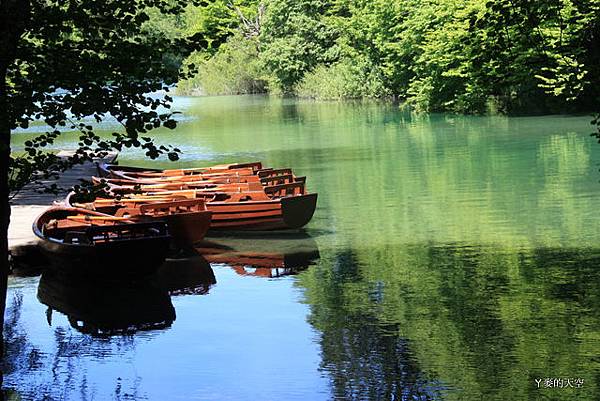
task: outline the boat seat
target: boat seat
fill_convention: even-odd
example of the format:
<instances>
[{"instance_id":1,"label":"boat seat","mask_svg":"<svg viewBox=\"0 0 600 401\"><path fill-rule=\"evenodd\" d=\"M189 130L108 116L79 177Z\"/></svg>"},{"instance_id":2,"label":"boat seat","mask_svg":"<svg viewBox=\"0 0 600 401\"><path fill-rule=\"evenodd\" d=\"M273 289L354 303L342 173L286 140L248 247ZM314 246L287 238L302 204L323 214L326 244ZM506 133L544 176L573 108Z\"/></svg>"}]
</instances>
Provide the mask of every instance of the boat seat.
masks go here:
<instances>
[{"instance_id":1,"label":"boat seat","mask_svg":"<svg viewBox=\"0 0 600 401\"><path fill-rule=\"evenodd\" d=\"M168 202L152 203L140 205L139 210L142 214L151 214L155 215L183 213L187 212L206 211L205 203L203 199L192 199L190 200L180 200Z\"/></svg>"},{"instance_id":2,"label":"boat seat","mask_svg":"<svg viewBox=\"0 0 600 401\"><path fill-rule=\"evenodd\" d=\"M265 178L274 176L283 175L293 174L292 169L288 168L282 168L280 169L269 169L261 170L257 173L260 178Z\"/></svg>"},{"instance_id":3,"label":"boat seat","mask_svg":"<svg viewBox=\"0 0 600 401\"><path fill-rule=\"evenodd\" d=\"M158 236L163 236L167 235L167 230L164 222L155 221L153 222L130 223L121 225L94 225L87 227L86 234L95 242L100 240L126 239L139 237Z\"/></svg>"},{"instance_id":4,"label":"boat seat","mask_svg":"<svg viewBox=\"0 0 600 401\"><path fill-rule=\"evenodd\" d=\"M136 216L141 214L141 212L139 208L131 207L122 207L117 209L115 213L115 217L123 217Z\"/></svg>"},{"instance_id":5,"label":"boat seat","mask_svg":"<svg viewBox=\"0 0 600 401\"><path fill-rule=\"evenodd\" d=\"M270 200L270 198L266 195L264 191L254 191L252 192L233 193L227 194L230 197L226 199L226 202L240 202Z\"/></svg>"},{"instance_id":6,"label":"boat seat","mask_svg":"<svg viewBox=\"0 0 600 401\"><path fill-rule=\"evenodd\" d=\"M276 185L290 183L294 182L294 176L291 174L284 174L286 175L268 176L270 177L261 178L261 183L266 186L272 185Z\"/></svg>"},{"instance_id":7,"label":"boat seat","mask_svg":"<svg viewBox=\"0 0 600 401\"><path fill-rule=\"evenodd\" d=\"M85 230L90 224L67 220L51 220L43 225L41 230L43 234L53 234L58 233L62 234L67 231L81 230Z\"/></svg>"},{"instance_id":8,"label":"boat seat","mask_svg":"<svg viewBox=\"0 0 600 401\"><path fill-rule=\"evenodd\" d=\"M294 182L292 183L268 186L264 188L265 193L271 196L276 197L280 197L294 195L300 195L305 193L305 182Z\"/></svg>"}]
</instances>

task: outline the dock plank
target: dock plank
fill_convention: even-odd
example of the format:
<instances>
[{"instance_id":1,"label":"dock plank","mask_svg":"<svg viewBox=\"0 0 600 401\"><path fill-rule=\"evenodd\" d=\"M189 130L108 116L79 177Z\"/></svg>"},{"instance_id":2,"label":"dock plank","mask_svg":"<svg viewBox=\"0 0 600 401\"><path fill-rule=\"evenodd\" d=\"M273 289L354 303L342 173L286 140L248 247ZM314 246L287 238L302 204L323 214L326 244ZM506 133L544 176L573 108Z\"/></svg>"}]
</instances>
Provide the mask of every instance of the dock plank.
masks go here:
<instances>
[{"instance_id":1,"label":"dock plank","mask_svg":"<svg viewBox=\"0 0 600 401\"><path fill-rule=\"evenodd\" d=\"M11 202L11 220L8 233L9 248L12 254L17 254L21 253L19 247L26 247L35 246L37 241L35 236L32 231L32 224L36 217L56 201L61 201L65 196L67 192L62 192L57 195L50 193L38 193L42 185L29 184L19 192ZM55 183L61 188L67 189L79 183L81 179L89 179L90 176L97 175L97 170L96 165L92 162L87 162L81 165L77 165L61 174L57 180L48 180L43 184L50 184ZM108 154L103 160L110 163L115 160L117 156L116 152ZM63 151L58 154L61 157L68 157L71 152Z\"/></svg>"}]
</instances>

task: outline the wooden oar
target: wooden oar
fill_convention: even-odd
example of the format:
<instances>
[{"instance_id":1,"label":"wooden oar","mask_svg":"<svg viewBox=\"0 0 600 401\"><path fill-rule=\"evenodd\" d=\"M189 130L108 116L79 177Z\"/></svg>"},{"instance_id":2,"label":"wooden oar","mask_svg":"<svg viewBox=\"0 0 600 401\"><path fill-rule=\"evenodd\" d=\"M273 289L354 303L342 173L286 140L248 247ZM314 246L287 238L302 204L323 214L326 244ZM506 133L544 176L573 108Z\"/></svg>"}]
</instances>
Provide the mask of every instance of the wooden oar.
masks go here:
<instances>
[{"instance_id":1,"label":"wooden oar","mask_svg":"<svg viewBox=\"0 0 600 401\"><path fill-rule=\"evenodd\" d=\"M163 196L161 197L168 196L183 196L187 198L191 198L192 199L196 197L197 191L196 189L193 190L170 190L158 192L149 192L145 195L148 196Z\"/></svg>"},{"instance_id":2,"label":"wooden oar","mask_svg":"<svg viewBox=\"0 0 600 401\"><path fill-rule=\"evenodd\" d=\"M130 185L116 185L111 187L111 190L115 192L121 191L134 191L136 188L143 192L150 192L154 190L187 190L192 188L200 191L209 192L221 192L253 190L261 190L263 185L258 182L254 183L213 184L207 184L203 182L184 182L182 183L139 185L134 184Z\"/></svg>"},{"instance_id":3,"label":"wooden oar","mask_svg":"<svg viewBox=\"0 0 600 401\"><path fill-rule=\"evenodd\" d=\"M148 196L144 197L131 198L113 199L97 199L93 202L98 204L109 203L125 203L148 202L163 202L171 201L173 198L165 197L153 197Z\"/></svg>"},{"instance_id":4,"label":"wooden oar","mask_svg":"<svg viewBox=\"0 0 600 401\"><path fill-rule=\"evenodd\" d=\"M66 218L69 220L74 220L78 221L82 220L87 221L122 221L129 220L129 218L125 217L103 216L97 216L81 215L77 215L75 216L67 216Z\"/></svg>"}]
</instances>

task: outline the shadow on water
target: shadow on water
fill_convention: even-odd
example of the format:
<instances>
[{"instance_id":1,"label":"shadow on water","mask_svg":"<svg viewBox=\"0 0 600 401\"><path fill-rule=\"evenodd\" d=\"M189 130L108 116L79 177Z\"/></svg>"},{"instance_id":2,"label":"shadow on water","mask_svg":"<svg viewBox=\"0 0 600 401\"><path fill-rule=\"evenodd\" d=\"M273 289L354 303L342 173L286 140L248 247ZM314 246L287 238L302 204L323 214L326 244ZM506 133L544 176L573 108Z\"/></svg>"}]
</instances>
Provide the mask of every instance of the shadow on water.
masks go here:
<instances>
[{"instance_id":1,"label":"shadow on water","mask_svg":"<svg viewBox=\"0 0 600 401\"><path fill-rule=\"evenodd\" d=\"M309 322L317 329L322 353L321 369L330 377L333 397L340 400L379 399L418 400L506 400L510 399L581 400L600 399L600 361L597 355L600 343L600 249L572 249L559 248L509 249L463 244L414 244L410 245L390 245L379 248L349 248L322 257L317 266L299 277L298 285L305 289L306 301L310 308ZM580 388L536 388L535 378L581 378L586 384Z\"/></svg>"},{"instance_id":2,"label":"shadow on water","mask_svg":"<svg viewBox=\"0 0 600 401\"><path fill-rule=\"evenodd\" d=\"M215 275L208 261L198 253L192 250L183 257L177 258L167 258L164 264L158 270L153 279L157 284L172 296L179 295L203 295L208 293L210 289L216 282Z\"/></svg>"},{"instance_id":3,"label":"shadow on water","mask_svg":"<svg viewBox=\"0 0 600 401\"><path fill-rule=\"evenodd\" d=\"M253 235L230 237L225 236L213 237L198 244L196 250L211 263L220 263L228 265L238 274L246 276L254 276L272 278L296 274L301 271L306 269L320 258L317 242L309 235L303 232L295 232L283 236L265 235L259 236Z\"/></svg>"},{"instance_id":4,"label":"shadow on water","mask_svg":"<svg viewBox=\"0 0 600 401\"><path fill-rule=\"evenodd\" d=\"M130 283L107 283L85 280L68 279L52 274L44 273L40 280L37 293L38 299L49 308L46 313L48 324L52 325L52 315L54 310L62 313L67 316L72 327L83 333L99 336L130 334L143 330L160 329L170 327L175 319L175 311L167 291L149 280Z\"/></svg>"},{"instance_id":5,"label":"shadow on water","mask_svg":"<svg viewBox=\"0 0 600 401\"><path fill-rule=\"evenodd\" d=\"M51 326L53 311L58 311L67 316L71 326L80 332L97 336L132 334L138 331L161 329L171 326L176 317L175 310L171 302L170 295L192 294L206 294L216 281L213 271L207 261L195 252L178 259L167 259L154 276L134 282L104 282L90 278L85 279L57 274L53 272L44 272L39 282L37 295L40 302L49 307L46 313L48 322Z\"/></svg>"}]
</instances>

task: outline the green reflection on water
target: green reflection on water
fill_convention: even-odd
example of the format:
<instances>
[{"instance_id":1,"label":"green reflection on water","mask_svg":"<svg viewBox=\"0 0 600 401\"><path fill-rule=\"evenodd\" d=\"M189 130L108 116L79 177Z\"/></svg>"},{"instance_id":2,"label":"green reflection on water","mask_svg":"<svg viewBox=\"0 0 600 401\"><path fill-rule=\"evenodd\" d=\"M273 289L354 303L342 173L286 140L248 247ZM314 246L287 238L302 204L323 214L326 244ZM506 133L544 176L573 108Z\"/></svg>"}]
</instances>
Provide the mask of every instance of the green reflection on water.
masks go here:
<instances>
[{"instance_id":1,"label":"green reflection on water","mask_svg":"<svg viewBox=\"0 0 600 401\"><path fill-rule=\"evenodd\" d=\"M597 400L599 395L600 303L599 277L600 249L542 248L518 251L503 248L462 245L405 244L341 251L321 260L319 266L302 274L298 282L306 291L306 301L311 307L310 322L321 332L322 368L333 376L336 394L343 399L392 399L391 394L424 397L419 399L475 400ZM548 378L584 378L584 387L577 389L536 389L535 380Z\"/></svg>"},{"instance_id":2,"label":"green reflection on water","mask_svg":"<svg viewBox=\"0 0 600 401\"><path fill-rule=\"evenodd\" d=\"M160 162L161 166L185 166L260 159L270 166L291 166L300 175L307 175L309 189L319 193L318 211L307 229L317 240L322 260L297 278L311 309L310 322L320 333L322 369L330 375L333 395L343 399L390 398L392 394L429 399L470 400L600 400L600 324L600 251L596 212L600 207L597 145L589 138L589 117L560 116L534 117L469 117L444 115L416 116L401 112L394 105L369 103L322 103L251 96L246 97L178 98L176 104L185 110L185 118L174 133L155 132L160 142L177 144L185 153L179 163ZM582 389L536 389L535 378L584 378ZM132 150L119 156L124 164L158 165L143 159L141 154Z\"/></svg>"},{"instance_id":3,"label":"green reflection on water","mask_svg":"<svg viewBox=\"0 0 600 401\"><path fill-rule=\"evenodd\" d=\"M260 159L274 166L291 166L308 177L310 189L319 192L319 209L309 229L317 233L322 259L317 267L300 275L298 285L306 289L306 300L311 306L310 322L321 332L322 368L332 375L332 392L340 398L390 398L390 394L462 400L495 399L597 399L600 343L599 251L595 214L600 198L596 162L598 153L588 135L588 118L554 116L525 118L444 116L416 117L398 111L393 105L318 103L240 97L200 99L187 112L199 118L183 124L176 140L192 149L208 150L211 162ZM535 378L584 378L583 389L536 389ZM185 157L181 165L192 165L199 161Z\"/></svg>"},{"instance_id":4,"label":"green reflection on water","mask_svg":"<svg viewBox=\"0 0 600 401\"><path fill-rule=\"evenodd\" d=\"M180 100L189 118L181 123L176 133L158 136L161 140L177 144L186 153L176 165L189 166L205 163L260 159L273 166L292 166L298 174L309 176L309 188L320 193L319 210L311 228L334 230L336 246L375 246L385 243L402 243L419 241L480 243L519 247L593 245L598 242L598 231L592 223L598 204L597 150L588 135L590 130L588 117L555 116L518 118L496 117L473 117L438 115L420 117L400 112L395 105L370 103L364 104L325 103L257 97L218 97ZM142 159L138 152L121 155L124 163L157 164Z\"/></svg>"}]
</instances>

